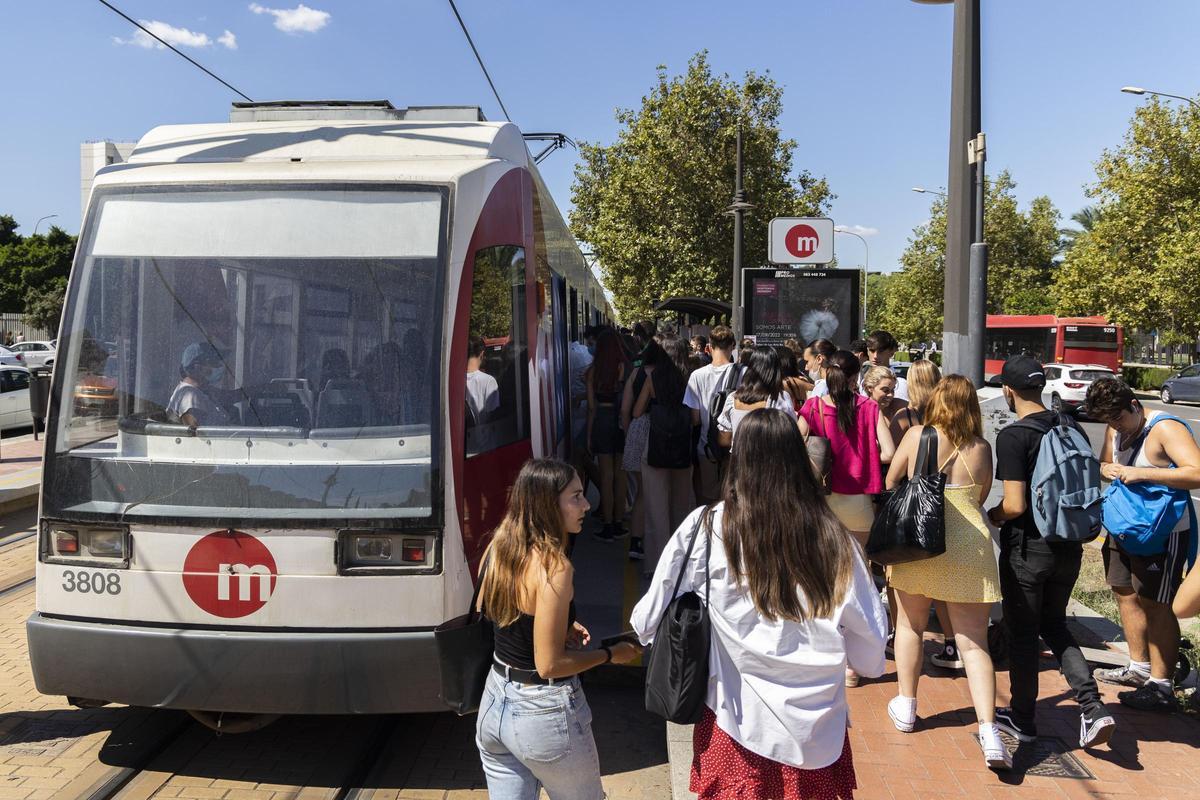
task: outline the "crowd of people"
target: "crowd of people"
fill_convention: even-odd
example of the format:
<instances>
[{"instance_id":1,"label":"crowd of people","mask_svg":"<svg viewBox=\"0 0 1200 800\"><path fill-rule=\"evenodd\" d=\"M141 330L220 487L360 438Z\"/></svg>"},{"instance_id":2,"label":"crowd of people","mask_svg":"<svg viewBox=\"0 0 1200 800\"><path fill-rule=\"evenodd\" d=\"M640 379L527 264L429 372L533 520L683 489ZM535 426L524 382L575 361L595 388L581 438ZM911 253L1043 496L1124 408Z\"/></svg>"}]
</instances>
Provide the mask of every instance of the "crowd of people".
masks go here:
<instances>
[{"instance_id":1,"label":"crowd of people","mask_svg":"<svg viewBox=\"0 0 1200 800\"><path fill-rule=\"evenodd\" d=\"M477 740L493 798L534 798L542 786L551 798L603 798L591 718L577 675L604 663L628 663L653 642L664 611L683 592L704 596L712 630L705 712L694 727L691 789L702 798L850 798L855 788L847 692L895 662L898 694L887 704L888 717L901 734L918 728L918 689L931 607L944 634L934 664L966 671L984 763L997 771L1013 767L1001 731L1025 743L1037 739L1038 660L1043 641L1059 664L1080 708L1079 746L1086 749L1108 743L1119 723L1098 692L1097 681L1122 686L1120 704L1147 711L1172 708L1180 619L1200 613L1200 570L1184 571L1196 557L1197 523L1192 504L1160 543L1147 549L1109 534L1102 545L1106 575L1120 608L1131 660L1124 668L1090 670L1066 622L1067 605L1082 562L1084 541L1044 532L1041 450L1046 436L1080 430L1074 418L1045 409L1043 366L1028 354L1011 357L1000 374L1004 399L1018 420L999 431L994 448L984 439L979 395L970 381L920 359L901 378L892 369L896 338L881 330L843 350L826 340L770 346L741 342L723 325L689 341L641 322L627 334L610 328L589 330L584 348L572 353L574 405L584 412L573 466L546 459L526 463L484 560L480 607L496 626L495 663L480 707ZM1087 413L1108 426L1098 461L1105 480L1177 492L1200 489L1200 451L1186 422L1145 408L1121 380L1105 377L1088 390ZM591 508L585 497L588 480L599 487L599 539L612 544L630 537L629 557L640 561L650 586L630 616L637 638L589 649L590 634L575 618L570 548ZM925 447L936 443L934 469L944 475L945 553L884 568L870 562L864 549L877 513L889 494L922 471ZM1010 705L998 708L989 630L995 604L1002 608L1010 676ZM1094 502L1055 498L1064 513L1095 516ZM1000 502L985 507L994 480L1002 483Z\"/></svg>"}]
</instances>

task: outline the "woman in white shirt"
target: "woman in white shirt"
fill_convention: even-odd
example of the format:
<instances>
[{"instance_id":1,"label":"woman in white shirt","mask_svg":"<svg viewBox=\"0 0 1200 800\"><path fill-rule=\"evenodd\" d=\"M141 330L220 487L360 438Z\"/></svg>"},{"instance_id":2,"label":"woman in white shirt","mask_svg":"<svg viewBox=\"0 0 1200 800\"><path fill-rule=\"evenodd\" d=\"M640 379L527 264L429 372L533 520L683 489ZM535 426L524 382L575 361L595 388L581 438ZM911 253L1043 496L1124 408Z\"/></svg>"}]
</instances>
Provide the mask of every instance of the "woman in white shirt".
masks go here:
<instances>
[{"instance_id":1,"label":"woman in white shirt","mask_svg":"<svg viewBox=\"0 0 1200 800\"><path fill-rule=\"evenodd\" d=\"M779 355L774 347L762 345L754 347L747 359L741 382L736 391L727 396L723 409L718 419L718 443L725 447L731 447L739 424L750 412L762 408L775 408L791 415L794 420L796 413L792 397L783 388L783 372Z\"/></svg>"},{"instance_id":2,"label":"woman in white shirt","mask_svg":"<svg viewBox=\"0 0 1200 800\"><path fill-rule=\"evenodd\" d=\"M843 681L847 666L869 677L882 675L887 622L871 577L854 540L830 510L810 467L803 439L792 416L774 409L753 410L741 421L724 494L696 535L712 534L712 544L707 565L704 547L697 545L685 565L684 560L696 521L707 509L696 509L677 530L665 549L648 592L633 610L631 621L642 642L650 644L682 569L679 592L703 592L706 572L710 580L708 608L713 632L705 713L695 727L691 789L703 800L728 797L797 800L813 796L850 798L856 785L848 735L848 709Z\"/></svg>"}]
</instances>

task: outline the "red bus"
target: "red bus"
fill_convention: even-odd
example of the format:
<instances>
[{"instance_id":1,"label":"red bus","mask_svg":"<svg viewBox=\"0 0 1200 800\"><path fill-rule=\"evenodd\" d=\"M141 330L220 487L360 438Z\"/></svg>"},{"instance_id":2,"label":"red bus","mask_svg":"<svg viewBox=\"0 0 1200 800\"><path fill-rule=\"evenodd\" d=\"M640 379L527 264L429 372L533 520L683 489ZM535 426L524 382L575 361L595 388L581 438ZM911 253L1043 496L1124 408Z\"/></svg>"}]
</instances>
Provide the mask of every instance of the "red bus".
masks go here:
<instances>
[{"instance_id":1,"label":"red bus","mask_svg":"<svg viewBox=\"0 0 1200 800\"><path fill-rule=\"evenodd\" d=\"M1107 367L1117 373L1123 365L1123 326L1111 324L1105 316L1073 317L1059 317L1052 315L988 315L985 336L985 373L989 375L1000 374L1005 358L1026 351L1046 363L1094 364Z\"/></svg>"}]
</instances>

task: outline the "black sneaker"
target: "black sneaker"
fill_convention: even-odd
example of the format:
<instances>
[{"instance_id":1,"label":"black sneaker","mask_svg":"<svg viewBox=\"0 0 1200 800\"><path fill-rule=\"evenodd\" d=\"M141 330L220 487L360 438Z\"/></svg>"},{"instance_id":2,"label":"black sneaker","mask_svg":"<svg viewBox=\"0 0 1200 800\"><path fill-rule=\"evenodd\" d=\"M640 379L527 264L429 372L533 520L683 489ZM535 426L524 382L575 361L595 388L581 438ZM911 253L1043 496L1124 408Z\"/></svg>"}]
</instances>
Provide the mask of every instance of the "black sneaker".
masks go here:
<instances>
[{"instance_id":1,"label":"black sneaker","mask_svg":"<svg viewBox=\"0 0 1200 800\"><path fill-rule=\"evenodd\" d=\"M1111 738L1116 726L1115 720L1101 707L1089 717L1086 713L1081 713L1080 742L1080 748L1094 747L1108 742Z\"/></svg>"},{"instance_id":2,"label":"black sneaker","mask_svg":"<svg viewBox=\"0 0 1200 800\"><path fill-rule=\"evenodd\" d=\"M630 560L635 560L639 561L644 560L644 552L642 540L639 538L631 539L629 555Z\"/></svg>"},{"instance_id":3,"label":"black sneaker","mask_svg":"<svg viewBox=\"0 0 1200 800\"><path fill-rule=\"evenodd\" d=\"M998 729L1012 736L1022 742L1031 743L1037 739L1037 733L1036 726L1030 722L1019 722L1010 708L1005 707L996 709L995 714L995 724Z\"/></svg>"},{"instance_id":4,"label":"black sneaker","mask_svg":"<svg viewBox=\"0 0 1200 800\"><path fill-rule=\"evenodd\" d=\"M1099 682L1136 688L1143 686L1148 679L1149 675L1132 669L1127 665L1123 667L1109 668L1098 668L1093 671L1093 678Z\"/></svg>"},{"instance_id":5,"label":"black sneaker","mask_svg":"<svg viewBox=\"0 0 1200 800\"><path fill-rule=\"evenodd\" d=\"M592 536L597 539L604 542L612 542L616 540L616 537L613 531L613 526L610 524L606 524L601 529L592 531Z\"/></svg>"},{"instance_id":6,"label":"black sneaker","mask_svg":"<svg viewBox=\"0 0 1200 800\"><path fill-rule=\"evenodd\" d=\"M1164 692L1155 685L1147 683L1136 689L1119 693L1118 698L1123 705L1139 710L1171 712L1177 709L1177 703L1172 692Z\"/></svg>"},{"instance_id":7,"label":"black sneaker","mask_svg":"<svg viewBox=\"0 0 1200 800\"><path fill-rule=\"evenodd\" d=\"M955 643L945 642L941 651L931 657L931 662L936 666L947 669L960 670L965 667L958 652Z\"/></svg>"}]
</instances>

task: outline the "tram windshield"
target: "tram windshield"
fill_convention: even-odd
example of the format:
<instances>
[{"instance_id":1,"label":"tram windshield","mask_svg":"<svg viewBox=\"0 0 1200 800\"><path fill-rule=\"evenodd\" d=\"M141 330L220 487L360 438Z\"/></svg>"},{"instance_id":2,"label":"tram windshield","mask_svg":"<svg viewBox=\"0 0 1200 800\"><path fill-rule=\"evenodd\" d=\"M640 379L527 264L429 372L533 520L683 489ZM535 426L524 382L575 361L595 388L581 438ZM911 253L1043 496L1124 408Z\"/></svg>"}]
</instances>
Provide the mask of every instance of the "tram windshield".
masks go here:
<instances>
[{"instance_id":1,"label":"tram windshield","mask_svg":"<svg viewBox=\"0 0 1200 800\"><path fill-rule=\"evenodd\" d=\"M442 287L441 252L445 223L443 190L425 187L233 188L221 187L145 188L98 195L75 267L61 340L44 513L173 519L333 521L429 516L433 513L437 462Z\"/></svg>"}]
</instances>

